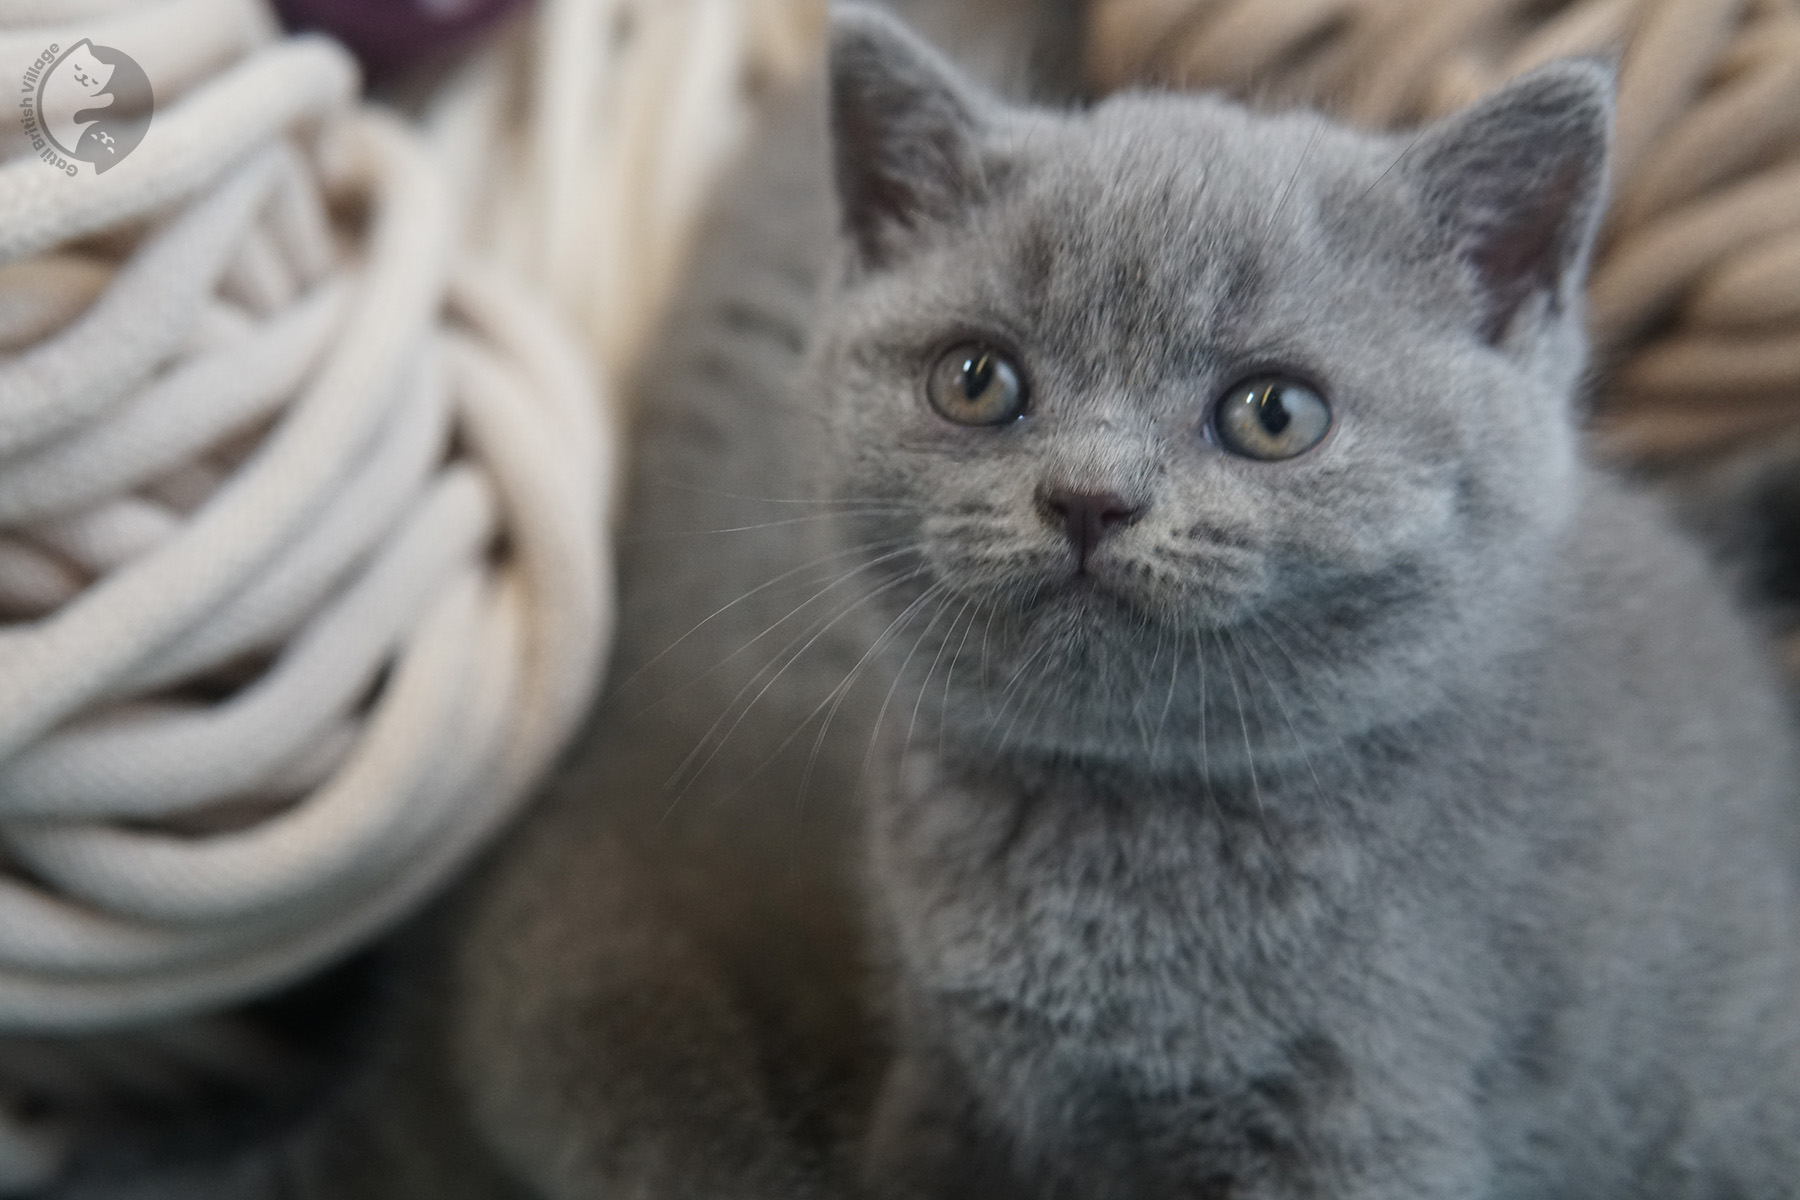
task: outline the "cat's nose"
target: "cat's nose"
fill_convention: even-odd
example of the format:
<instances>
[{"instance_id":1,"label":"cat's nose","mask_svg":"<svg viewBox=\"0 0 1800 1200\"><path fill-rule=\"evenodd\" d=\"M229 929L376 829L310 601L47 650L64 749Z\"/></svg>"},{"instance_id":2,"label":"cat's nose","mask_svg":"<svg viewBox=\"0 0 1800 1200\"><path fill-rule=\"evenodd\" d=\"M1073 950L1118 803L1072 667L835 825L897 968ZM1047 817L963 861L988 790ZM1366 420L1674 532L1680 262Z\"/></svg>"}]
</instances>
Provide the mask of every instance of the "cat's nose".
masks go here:
<instances>
[{"instance_id":1,"label":"cat's nose","mask_svg":"<svg viewBox=\"0 0 1800 1200\"><path fill-rule=\"evenodd\" d=\"M1143 513L1143 508L1110 491L1089 491L1050 487L1039 494L1040 510L1047 522L1064 532L1076 550L1078 571L1084 571L1091 553L1107 535L1135 521Z\"/></svg>"}]
</instances>

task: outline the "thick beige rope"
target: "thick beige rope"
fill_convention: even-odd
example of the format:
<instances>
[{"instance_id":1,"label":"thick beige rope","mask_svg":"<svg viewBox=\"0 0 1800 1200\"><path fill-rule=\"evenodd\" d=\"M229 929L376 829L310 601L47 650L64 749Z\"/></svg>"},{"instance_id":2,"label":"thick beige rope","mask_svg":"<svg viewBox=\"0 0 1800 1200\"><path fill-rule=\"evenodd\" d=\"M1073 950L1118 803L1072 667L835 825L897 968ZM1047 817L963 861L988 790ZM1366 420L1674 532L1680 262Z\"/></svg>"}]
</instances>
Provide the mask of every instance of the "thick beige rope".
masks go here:
<instances>
[{"instance_id":1,"label":"thick beige rope","mask_svg":"<svg viewBox=\"0 0 1800 1200\"><path fill-rule=\"evenodd\" d=\"M1663 459L1718 450L1800 424L1800 2L1792 0L1345 0L1092 0L1089 59L1093 81L1106 89L1143 81L1225 89L1272 102L1311 102L1374 129L1404 126L1443 113L1549 58L1579 53L1617 57L1621 66L1615 199L1591 286L1591 320L1603 373L1599 417L1606 443L1625 457Z\"/></svg>"},{"instance_id":2,"label":"thick beige rope","mask_svg":"<svg viewBox=\"0 0 1800 1200\"><path fill-rule=\"evenodd\" d=\"M825 13L825 0L543 0L535 17L467 65L436 97L425 118L435 146L451 168L464 214L464 238L544 289L584 334L604 378L616 379L629 370L672 289L709 186L740 143L759 104L800 73L816 53Z\"/></svg>"},{"instance_id":3,"label":"thick beige rope","mask_svg":"<svg viewBox=\"0 0 1800 1200\"><path fill-rule=\"evenodd\" d=\"M153 134L126 163L72 188L0 127L0 834L12 867L0 869L0 1032L82 1032L81 1040L13 1039L0 1048L0 1118L12 1087L93 1075L83 1056L137 1059L134 1047L204 1044L213 1059L230 1026L161 1027L158 1017L207 1011L289 980L385 928L427 896L499 828L594 686L609 621L605 528L615 478L612 395L670 291L706 192L760 103L808 62L823 20L823 0L551 0L453 78L427 108L433 163L402 128L350 107L354 82L344 57L319 41L272 42L273 25L254 0L0 0L0 75L80 36L133 53L159 89ZM56 1128L0 1120L0 1194L52 1176L65 1149ZM585 335L579 349L494 270L452 267L454 244L539 287Z\"/></svg>"},{"instance_id":4,"label":"thick beige rope","mask_svg":"<svg viewBox=\"0 0 1800 1200\"><path fill-rule=\"evenodd\" d=\"M0 77L15 81L46 45L88 38L140 58L159 94L147 139L106 175L63 176L14 142L0 168L0 1033L95 1032L213 1010L307 974L404 917L494 835L561 744L596 686L611 624L607 515L616 467L613 423L582 353L539 299L457 249L458 208L442 167L410 129L355 103L356 72L344 52L322 39L281 40L256 0L7 2L0 13L36 23L0 26ZM55 1132L8 1121L0 1110L0 1193L41 1182L59 1162Z\"/></svg>"}]
</instances>

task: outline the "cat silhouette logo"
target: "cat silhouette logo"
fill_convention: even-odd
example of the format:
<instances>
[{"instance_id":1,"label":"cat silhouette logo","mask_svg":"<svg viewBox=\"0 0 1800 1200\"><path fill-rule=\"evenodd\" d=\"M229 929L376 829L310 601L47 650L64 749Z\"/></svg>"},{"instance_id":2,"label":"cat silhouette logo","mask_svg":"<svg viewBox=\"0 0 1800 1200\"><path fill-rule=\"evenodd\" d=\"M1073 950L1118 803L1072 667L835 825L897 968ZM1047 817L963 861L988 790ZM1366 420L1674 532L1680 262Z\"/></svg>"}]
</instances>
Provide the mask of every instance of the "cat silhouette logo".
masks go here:
<instances>
[{"instance_id":1,"label":"cat silhouette logo","mask_svg":"<svg viewBox=\"0 0 1800 1200\"><path fill-rule=\"evenodd\" d=\"M71 176L78 174L78 162L90 163L97 175L106 172L129 155L143 139L151 121L154 104L149 78L139 64L123 51L84 39L64 50L55 44L48 46L27 69L21 87L22 123L34 150L45 162Z\"/></svg>"}]
</instances>

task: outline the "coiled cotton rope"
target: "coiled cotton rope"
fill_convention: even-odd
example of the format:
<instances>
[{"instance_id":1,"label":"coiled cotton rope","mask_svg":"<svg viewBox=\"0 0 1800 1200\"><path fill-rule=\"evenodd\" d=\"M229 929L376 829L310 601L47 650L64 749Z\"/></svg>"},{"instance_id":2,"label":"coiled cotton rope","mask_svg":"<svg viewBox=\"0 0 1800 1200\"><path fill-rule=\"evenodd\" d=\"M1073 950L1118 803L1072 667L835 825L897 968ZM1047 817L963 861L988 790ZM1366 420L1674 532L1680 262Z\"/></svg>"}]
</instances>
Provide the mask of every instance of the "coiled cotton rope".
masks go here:
<instances>
[{"instance_id":1,"label":"coiled cotton rope","mask_svg":"<svg viewBox=\"0 0 1800 1200\"><path fill-rule=\"evenodd\" d=\"M546 292L577 326L608 378L628 373L671 292L710 186L749 128L757 106L802 72L820 51L826 0L541 0L536 15L459 71L429 104L424 124L464 198L462 240L499 259Z\"/></svg>"},{"instance_id":2,"label":"coiled cotton rope","mask_svg":"<svg viewBox=\"0 0 1800 1200\"><path fill-rule=\"evenodd\" d=\"M425 147L392 121L353 106L348 61L321 41L281 42L255 0L0 0L0 78L15 76L49 43L85 37L136 57L157 88L157 112L144 145L107 175L70 181L46 168L0 116L0 840L0 1031L87 1033L76 1041L14 1043L0 1057L0 1081L60 1079L118 1055L110 1028L158 1053L205 1038L209 1073L239 1030L144 1025L166 1015L205 1012L294 978L386 927L441 884L505 819L596 683L611 620L606 529L617 470L610 382L629 370L674 281L706 191L763 99L815 54L824 0L546 0L427 103ZM0 1194L50 1178L66 1148L54 1129L0 1120ZM583 336L580 354L505 280L458 261L470 249L547 295Z\"/></svg>"},{"instance_id":3,"label":"coiled cotton rope","mask_svg":"<svg viewBox=\"0 0 1800 1200\"><path fill-rule=\"evenodd\" d=\"M0 951L0 1029L90 1031L214 1008L295 978L402 917L495 832L564 738L592 692L610 624L609 563L603 538L615 446L584 361L532 298L454 254L452 201L433 158L400 123L354 104L356 74L345 53L321 39L271 40L268 20L251 0L163 0L131 6L87 2L67 25L24 24L77 6L13 3L0 10L0 78L16 79L45 45L89 39L136 56L158 89L158 109L143 145L104 175L67 178L24 151L0 165Z\"/></svg>"},{"instance_id":4,"label":"coiled cotton rope","mask_svg":"<svg viewBox=\"0 0 1800 1200\"><path fill-rule=\"evenodd\" d=\"M1089 60L1094 82L1106 89L1145 79L1315 104L1370 127L1402 126L1448 111L1549 58L1574 54L1619 56L1620 74L1614 202L1590 287L1590 321L1605 372L1599 429L1616 453L1645 460L1722 450L1800 424L1800 2L1793 0L1362 0L1091 0Z\"/></svg>"}]
</instances>

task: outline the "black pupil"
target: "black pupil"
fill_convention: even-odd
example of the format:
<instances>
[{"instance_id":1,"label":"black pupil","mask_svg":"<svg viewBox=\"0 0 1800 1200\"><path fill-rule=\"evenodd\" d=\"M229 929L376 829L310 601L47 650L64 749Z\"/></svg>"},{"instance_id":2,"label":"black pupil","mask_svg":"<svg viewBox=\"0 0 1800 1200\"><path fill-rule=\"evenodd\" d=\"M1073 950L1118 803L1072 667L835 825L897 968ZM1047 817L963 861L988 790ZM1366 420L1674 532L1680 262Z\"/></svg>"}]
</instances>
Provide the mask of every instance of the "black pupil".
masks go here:
<instances>
[{"instance_id":1,"label":"black pupil","mask_svg":"<svg viewBox=\"0 0 1800 1200\"><path fill-rule=\"evenodd\" d=\"M1270 436L1278 436L1284 432L1291 423L1292 417L1283 400L1280 389L1273 387L1265 388L1255 401L1257 418L1264 429Z\"/></svg>"},{"instance_id":2,"label":"black pupil","mask_svg":"<svg viewBox=\"0 0 1800 1200\"><path fill-rule=\"evenodd\" d=\"M993 382L995 370L991 357L986 354L966 361L963 368L963 388L966 398L973 401L985 394Z\"/></svg>"}]
</instances>

